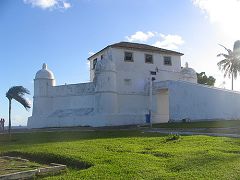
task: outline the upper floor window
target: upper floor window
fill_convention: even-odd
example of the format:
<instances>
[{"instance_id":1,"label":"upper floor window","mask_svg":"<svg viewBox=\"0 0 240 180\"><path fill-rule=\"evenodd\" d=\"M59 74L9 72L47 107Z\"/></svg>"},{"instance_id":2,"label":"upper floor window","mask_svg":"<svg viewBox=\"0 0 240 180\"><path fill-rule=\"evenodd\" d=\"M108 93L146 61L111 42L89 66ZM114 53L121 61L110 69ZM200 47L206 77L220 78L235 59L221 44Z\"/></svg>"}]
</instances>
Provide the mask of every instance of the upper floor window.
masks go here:
<instances>
[{"instance_id":1,"label":"upper floor window","mask_svg":"<svg viewBox=\"0 0 240 180\"><path fill-rule=\"evenodd\" d=\"M130 86L132 83L131 79L124 79L124 84L128 86Z\"/></svg>"},{"instance_id":2,"label":"upper floor window","mask_svg":"<svg viewBox=\"0 0 240 180\"><path fill-rule=\"evenodd\" d=\"M153 64L153 55L149 54L145 54L145 63L148 63Z\"/></svg>"},{"instance_id":3,"label":"upper floor window","mask_svg":"<svg viewBox=\"0 0 240 180\"><path fill-rule=\"evenodd\" d=\"M133 53L131 52L125 52L125 54L124 61L131 62L133 62Z\"/></svg>"},{"instance_id":4,"label":"upper floor window","mask_svg":"<svg viewBox=\"0 0 240 180\"><path fill-rule=\"evenodd\" d=\"M101 61L104 57L104 56L102 53L101 57Z\"/></svg>"},{"instance_id":5,"label":"upper floor window","mask_svg":"<svg viewBox=\"0 0 240 180\"><path fill-rule=\"evenodd\" d=\"M172 65L171 57L169 56L164 56L164 65L172 66L170 65Z\"/></svg>"},{"instance_id":6,"label":"upper floor window","mask_svg":"<svg viewBox=\"0 0 240 180\"><path fill-rule=\"evenodd\" d=\"M97 61L97 58L93 60L93 64L92 69L95 69Z\"/></svg>"}]
</instances>

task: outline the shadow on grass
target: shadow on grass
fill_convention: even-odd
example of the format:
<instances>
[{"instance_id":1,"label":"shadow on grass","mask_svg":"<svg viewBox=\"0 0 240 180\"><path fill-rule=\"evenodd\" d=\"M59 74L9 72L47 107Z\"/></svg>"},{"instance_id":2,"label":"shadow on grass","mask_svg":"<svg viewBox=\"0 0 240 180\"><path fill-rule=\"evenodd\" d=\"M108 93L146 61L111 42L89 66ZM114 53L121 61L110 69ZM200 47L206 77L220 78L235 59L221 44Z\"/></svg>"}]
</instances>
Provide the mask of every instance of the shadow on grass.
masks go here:
<instances>
[{"instance_id":1,"label":"shadow on grass","mask_svg":"<svg viewBox=\"0 0 240 180\"><path fill-rule=\"evenodd\" d=\"M144 133L143 134L141 130L104 130L88 131L84 131L78 130L80 131L63 131L41 132L34 132L18 133L12 134L11 139L7 134L1 135L0 136L0 146L1 144L10 145L15 145L22 144L26 145L35 144L47 143L58 142L67 142L83 140L103 139L108 138L119 138L140 137L156 137L167 136L159 133Z\"/></svg>"},{"instance_id":2,"label":"shadow on grass","mask_svg":"<svg viewBox=\"0 0 240 180\"><path fill-rule=\"evenodd\" d=\"M229 154L233 154L240 155L240 150L218 150L221 152Z\"/></svg>"},{"instance_id":3,"label":"shadow on grass","mask_svg":"<svg viewBox=\"0 0 240 180\"><path fill-rule=\"evenodd\" d=\"M67 167L78 170L90 168L93 164L75 159L70 157L67 157L51 153L44 153L40 152L34 153L21 152L15 151L10 151L12 152L8 152L1 154L4 155L15 157L19 157L41 164L47 164L54 163L67 165Z\"/></svg>"},{"instance_id":4,"label":"shadow on grass","mask_svg":"<svg viewBox=\"0 0 240 180\"><path fill-rule=\"evenodd\" d=\"M232 156L233 157L226 156L222 156L222 154L220 153L208 151L198 151L197 153L190 155L190 154L184 158L179 162L175 164L175 162L172 162L172 163L168 165L170 172L176 172L194 170L198 169L199 171L199 172L205 167L213 167L213 169L219 166L219 167L223 165L233 161L236 160L236 157Z\"/></svg>"},{"instance_id":5,"label":"shadow on grass","mask_svg":"<svg viewBox=\"0 0 240 180\"><path fill-rule=\"evenodd\" d=\"M163 158L171 158L175 155L173 155L167 152L156 152L142 151L141 154L148 154L152 155L156 157Z\"/></svg>"}]
</instances>

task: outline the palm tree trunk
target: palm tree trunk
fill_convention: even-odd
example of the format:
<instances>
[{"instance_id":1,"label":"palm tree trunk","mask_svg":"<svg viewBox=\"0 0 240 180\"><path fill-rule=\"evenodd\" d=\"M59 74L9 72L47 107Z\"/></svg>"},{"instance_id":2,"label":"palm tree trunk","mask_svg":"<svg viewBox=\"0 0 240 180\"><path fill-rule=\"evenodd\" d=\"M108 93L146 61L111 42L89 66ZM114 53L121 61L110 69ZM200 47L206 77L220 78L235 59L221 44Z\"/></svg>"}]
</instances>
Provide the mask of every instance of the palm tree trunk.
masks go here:
<instances>
[{"instance_id":1,"label":"palm tree trunk","mask_svg":"<svg viewBox=\"0 0 240 180\"><path fill-rule=\"evenodd\" d=\"M9 121L8 132L10 136L11 130L11 100L9 98Z\"/></svg>"},{"instance_id":2,"label":"palm tree trunk","mask_svg":"<svg viewBox=\"0 0 240 180\"><path fill-rule=\"evenodd\" d=\"M233 86L234 76L232 72L232 74L232 89L233 91Z\"/></svg>"}]
</instances>

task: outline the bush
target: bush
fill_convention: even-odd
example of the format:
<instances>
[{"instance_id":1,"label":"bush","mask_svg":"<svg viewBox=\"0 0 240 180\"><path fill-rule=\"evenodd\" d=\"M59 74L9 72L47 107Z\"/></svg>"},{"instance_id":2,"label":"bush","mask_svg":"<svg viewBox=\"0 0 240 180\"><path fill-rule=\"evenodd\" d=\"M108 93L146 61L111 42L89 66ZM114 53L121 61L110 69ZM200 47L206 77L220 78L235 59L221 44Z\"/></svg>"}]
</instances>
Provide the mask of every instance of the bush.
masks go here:
<instances>
[{"instance_id":1,"label":"bush","mask_svg":"<svg viewBox=\"0 0 240 180\"><path fill-rule=\"evenodd\" d=\"M170 134L166 137L166 141L175 141L180 139L182 137L178 134Z\"/></svg>"}]
</instances>

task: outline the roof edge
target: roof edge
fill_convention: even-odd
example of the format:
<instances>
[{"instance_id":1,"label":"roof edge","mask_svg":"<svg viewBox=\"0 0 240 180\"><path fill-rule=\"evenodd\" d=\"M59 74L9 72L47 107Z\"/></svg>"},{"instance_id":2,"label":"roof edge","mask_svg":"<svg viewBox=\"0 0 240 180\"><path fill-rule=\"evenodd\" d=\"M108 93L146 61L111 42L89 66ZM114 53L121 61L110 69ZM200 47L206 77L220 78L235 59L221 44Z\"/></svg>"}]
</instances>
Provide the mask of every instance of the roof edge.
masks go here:
<instances>
[{"instance_id":1,"label":"roof edge","mask_svg":"<svg viewBox=\"0 0 240 180\"><path fill-rule=\"evenodd\" d=\"M89 60L95 56L99 54L108 48L112 46L113 45L109 45L107 46L96 53L87 58L87 60Z\"/></svg>"},{"instance_id":2,"label":"roof edge","mask_svg":"<svg viewBox=\"0 0 240 180\"><path fill-rule=\"evenodd\" d=\"M92 58L105 50L110 47L117 48L129 48L133 49L138 50L144 49L145 48L136 47L139 46L148 46L149 49L146 48L145 49L147 51L157 52L161 52L162 50L162 53L180 55L178 56L182 56L185 54L176 51L165 49L153 46L146 44L136 43L126 42L122 41L122 42L117 43L106 46L106 47L94 54L87 58L89 59L86 60L90 60ZM135 47L124 47L123 43L124 44L128 44L133 46L137 46ZM154 48L152 49L149 48ZM167 52L164 52L165 51Z\"/></svg>"}]
</instances>

